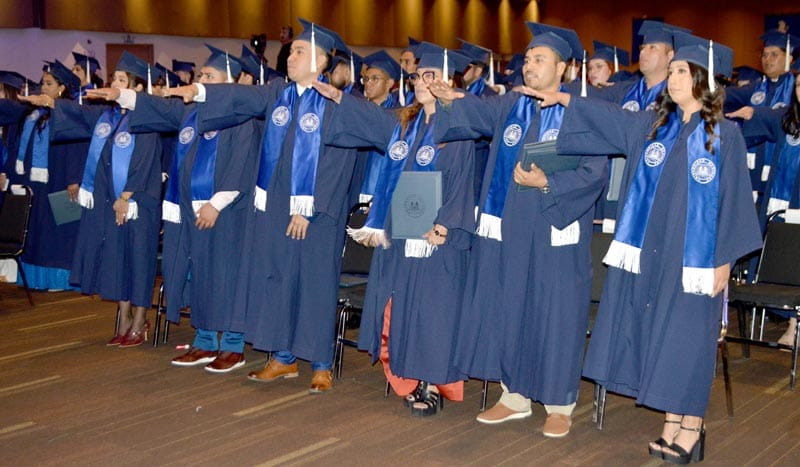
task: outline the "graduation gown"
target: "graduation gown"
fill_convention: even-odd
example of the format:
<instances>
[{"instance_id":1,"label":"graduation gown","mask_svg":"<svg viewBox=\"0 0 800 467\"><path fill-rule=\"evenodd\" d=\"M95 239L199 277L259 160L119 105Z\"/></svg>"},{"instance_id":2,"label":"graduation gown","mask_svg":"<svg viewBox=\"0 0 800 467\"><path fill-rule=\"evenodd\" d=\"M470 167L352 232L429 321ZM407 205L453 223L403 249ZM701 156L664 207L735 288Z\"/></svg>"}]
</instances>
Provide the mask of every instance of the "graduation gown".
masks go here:
<instances>
[{"instance_id":1,"label":"graduation gown","mask_svg":"<svg viewBox=\"0 0 800 467\"><path fill-rule=\"evenodd\" d=\"M244 332L245 325L244 310L233 306L236 277L243 250L243 234L247 212L251 209L256 172L258 135L254 121L219 129L214 178L214 191L239 191L239 196L221 211L213 228L201 230L195 226L196 217L191 204L191 173L196 157L199 138L205 132L198 127L198 134L179 169L179 185L180 223L164 222L164 242L162 260L162 269L164 277L168 319L178 322L181 305L191 304L191 324L196 328L210 330ZM166 99L137 92L136 109L131 112L129 124L132 132L168 132L179 131L186 126L185 119L196 105L185 106L179 99Z\"/></svg>"},{"instance_id":2,"label":"graduation gown","mask_svg":"<svg viewBox=\"0 0 800 467\"><path fill-rule=\"evenodd\" d=\"M80 184L88 148L87 140L67 140L59 142L50 142L48 152L48 183L43 183L30 180L33 143L34 139L32 135L26 148L25 173L21 175L14 170L18 154L16 150L8 154L7 166L9 170L7 174L11 184L21 184L30 186L34 192L29 228L22 260L26 264L43 267L70 270L78 234L78 222L56 225L48 199L48 194L66 190L67 186L73 184ZM31 116L32 109L26 105L6 99L0 99L0 123L21 122ZM28 275L32 288L48 287L46 278L44 283L38 283ZM39 110L39 122L48 113ZM20 133L24 124L19 123Z\"/></svg>"},{"instance_id":3,"label":"graduation gown","mask_svg":"<svg viewBox=\"0 0 800 467\"><path fill-rule=\"evenodd\" d=\"M603 385L609 390L636 398L637 403L668 412L698 416L705 414L711 386L720 324L722 293L715 297L683 293L682 284L682 261L685 235L688 177L686 140L699 123L700 116L696 113L687 125L683 125L671 152L667 155L650 214L640 258L641 274L634 274L618 268L609 268L596 322L588 348L583 374ZM607 103L574 98L565 114L557 146L560 153L595 154L620 153L628 156L618 212L623 208L642 150L655 118L654 112L627 112ZM715 267L736 261L741 256L760 247L761 241L748 183L744 155L746 149L740 132L733 123L723 119L720 123L721 153L718 168L720 188L715 257Z\"/></svg>"},{"instance_id":4,"label":"graduation gown","mask_svg":"<svg viewBox=\"0 0 800 467\"><path fill-rule=\"evenodd\" d=\"M135 133L135 143L123 191L134 192L132 198L138 205L138 218L128 220L121 226L117 225L113 205L117 198L114 190L112 148L117 128L114 134L108 136L100 156L94 182L94 205L92 209L83 208L75 254L70 275L70 283L79 284L83 294L98 294L105 299L117 301L131 301L134 306L151 307L156 270L161 212L160 138L157 133ZM70 101L57 101L51 120L54 140L91 138L97 122L108 107L99 105L82 106Z\"/></svg>"},{"instance_id":5,"label":"graduation gown","mask_svg":"<svg viewBox=\"0 0 800 467\"><path fill-rule=\"evenodd\" d=\"M246 310L246 340L259 350L288 350L303 360L332 362L339 276L341 268L341 255L348 209L348 193L355 161L355 150L332 147L326 144L331 137L331 115L334 103L327 102L321 130L321 142L314 193L314 210L304 240L294 240L285 235L290 219L291 178L295 125L290 123L268 190L266 211L252 210L253 197L247 201L250 213L244 238L244 250L250 254L241 260L234 308ZM270 118L275 104L287 84L279 81L274 81L265 86L206 85L206 103L199 106L198 123L201 132L260 118ZM298 116L295 107L291 121L296 123Z\"/></svg>"},{"instance_id":6,"label":"graduation gown","mask_svg":"<svg viewBox=\"0 0 800 467\"><path fill-rule=\"evenodd\" d=\"M474 145L470 140L449 143L438 151L434 169L442 173L442 205L434 222L448 228L447 241L426 258L409 258L405 256L405 239L392 239L390 248L377 247L373 254L359 335L358 347L369 352L375 362L380 356L381 336L384 325L384 309L390 297L392 302L388 341L390 370L395 375L436 384L445 384L463 380L463 375L453 366L452 353L458 323L460 319L465 275L474 223L472 184L474 155ZM333 122L334 144L358 146L368 144L377 149L386 149L398 121L394 112L387 112L372 104L344 97ZM429 124L421 121L416 138L410 145L403 171L413 170L414 158ZM391 215L385 227L387 237L391 238ZM435 125L438 113L429 117Z\"/></svg>"},{"instance_id":7,"label":"graduation gown","mask_svg":"<svg viewBox=\"0 0 800 467\"><path fill-rule=\"evenodd\" d=\"M456 364L468 375L484 379L502 379L510 390L546 404L565 405L576 401L588 317L591 276L590 244L593 207L606 178L606 160L584 156L576 169L548 175L551 193L543 194L537 189L518 191L512 181L507 193L502 224L503 242L476 236L467 279L464 317L461 321L456 349ZM481 208L486 198L507 118L520 94L511 93L482 103L472 98L454 101L445 118L443 140L471 134L494 135L481 195ZM580 233L576 243L563 246L551 246L551 228L563 229L574 222L579 223ZM539 112L536 112L519 147L539 140Z\"/></svg>"}]
</instances>

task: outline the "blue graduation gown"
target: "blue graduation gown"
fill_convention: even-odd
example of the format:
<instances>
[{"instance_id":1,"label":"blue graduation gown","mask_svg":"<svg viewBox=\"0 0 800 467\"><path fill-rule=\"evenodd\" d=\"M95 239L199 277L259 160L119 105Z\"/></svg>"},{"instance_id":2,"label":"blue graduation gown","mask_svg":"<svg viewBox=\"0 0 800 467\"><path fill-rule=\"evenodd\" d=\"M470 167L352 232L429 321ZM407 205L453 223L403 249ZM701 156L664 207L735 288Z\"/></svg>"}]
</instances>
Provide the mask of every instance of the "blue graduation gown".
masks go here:
<instances>
[{"instance_id":1,"label":"blue graduation gown","mask_svg":"<svg viewBox=\"0 0 800 467\"><path fill-rule=\"evenodd\" d=\"M222 128L219 132L214 178L214 191L239 191L239 196L220 212L214 227L200 231L194 224L196 218L191 203L191 172L195 161L199 137L195 138L179 170L179 195L181 223L164 222L164 245L162 259L162 269L164 276L168 319L178 322L180 307L188 301L191 306L191 324L196 328L210 330L244 332L245 325L244 310L233 305L237 274L243 250L243 234L247 212L251 209L256 172L258 135L254 122L244 122L238 125ZM178 131L186 126L184 120L195 105L185 106L179 99L165 99L138 92L136 106L130 117L131 131L152 132L167 132ZM206 132L198 126L199 134Z\"/></svg>"},{"instance_id":2,"label":"blue graduation gown","mask_svg":"<svg viewBox=\"0 0 800 467\"><path fill-rule=\"evenodd\" d=\"M600 307L582 373L613 391L636 398L637 403L668 412L698 416L704 416L712 382L723 294L713 297L683 293L682 285L682 262L686 224L687 188L687 138L700 122L696 113L689 123L683 126L671 152L667 155L650 214L640 258L641 274L634 274L618 268L609 268ZM560 153L595 154L621 153L628 156L618 212L623 208L642 150L655 118L654 113L632 113L602 102L573 98L565 114L557 146ZM743 255L760 247L761 241L749 187L744 155L746 149L740 131L733 123L723 120L720 124L722 152L718 166L720 189L715 258L715 266L733 262Z\"/></svg>"},{"instance_id":3,"label":"blue graduation gown","mask_svg":"<svg viewBox=\"0 0 800 467\"><path fill-rule=\"evenodd\" d=\"M17 158L17 150L8 155L7 166L9 170L7 174L11 184L21 184L30 186L34 193L29 227L25 250L21 258L24 263L37 266L70 270L78 233L78 222L56 225L48 199L48 194L65 190L69 184L80 184L89 143L85 140L72 140L50 143L48 153L48 180L47 184L30 180L33 140L32 136L26 149L25 174L19 176L14 169ZM20 122L29 116L33 109L20 103L6 99L0 99L0 122ZM18 131L23 131L21 122ZM31 284L35 289L37 284Z\"/></svg>"},{"instance_id":4,"label":"blue graduation gown","mask_svg":"<svg viewBox=\"0 0 800 467\"><path fill-rule=\"evenodd\" d=\"M259 350L288 350L303 360L327 362L332 361L335 321L342 248L348 209L347 197L355 161L354 150L334 147L326 144L331 137L331 113L335 103L327 102L322 125L322 144L319 155L314 193L314 210L304 240L293 240L285 234L290 220L291 172L295 125L290 125L268 188L266 211L253 211L251 198L243 248L250 254L242 262L238 277L238 286L234 307L246 311L246 340ZM201 132L258 118L271 118L272 109L287 83L274 81L265 86L207 85L206 103L199 106L198 123ZM298 118L297 109L293 109L292 123Z\"/></svg>"},{"instance_id":5,"label":"blue graduation gown","mask_svg":"<svg viewBox=\"0 0 800 467\"><path fill-rule=\"evenodd\" d=\"M583 157L577 169L548 175L551 193L543 194L537 190L518 191L512 182L507 194L502 226L502 242L476 237L468 277L464 316L456 348L456 364L468 375L485 379L502 379L509 389L546 404L565 405L576 401L588 315L591 278L590 244L593 206L606 178L606 161L599 158ZM482 104L474 99L456 100L446 113L449 130L441 137L445 140L474 132L494 135L480 206L486 198L507 116L512 110L519 95L512 93L500 98L487 100ZM551 226L561 229L576 221L581 225L577 244L551 247ZM526 132L520 148L525 144L538 141L539 117L538 111Z\"/></svg>"},{"instance_id":6,"label":"blue graduation gown","mask_svg":"<svg viewBox=\"0 0 800 467\"><path fill-rule=\"evenodd\" d=\"M447 241L426 258L405 258L405 239L392 240L389 249L376 248L373 255L359 335L359 348L370 353L374 361L380 357L381 336L384 323L384 309L391 296L392 302L390 329L388 337L389 365L393 373L402 377L423 380L437 385L460 381L464 376L453 366L452 351L458 323L461 318L461 305L470 241L475 228L474 223L472 184L474 155L474 144L470 141L451 142L438 150L434 168L442 173L442 205L434 222L448 228ZM372 104L344 97L331 131L337 135L333 144L360 146L366 143L378 149L387 148L397 123L394 113L385 111ZM414 159L428 125L421 122L415 141L411 143L404 170L412 170ZM387 236L391 237L391 217L385 228ZM429 117L435 123L438 114Z\"/></svg>"},{"instance_id":7,"label":"blue graduation gown","mask_svg":"<svg viewBox=\"0 0 800 467\"><path fill-rule=\"evenodd\" d=\"M80 285L83 294L98 294L105 299L119 301L131 301L134 306L151 307L156 270L161 211L160 157L161 153L160 136L156 133L135 133L135 142L124 191L131 191L138 208L138 218L126 221L122 226L117 226L113 205L117 198L114 190L112 149L115 133L107 138L101 153L94 182L94 208L82 210L78 239L69 282ZM91 138L98 120L108 107L99 105L82 106L70 101L57 101L51 120L54 140Z\"/></svg>"}]
</instances>

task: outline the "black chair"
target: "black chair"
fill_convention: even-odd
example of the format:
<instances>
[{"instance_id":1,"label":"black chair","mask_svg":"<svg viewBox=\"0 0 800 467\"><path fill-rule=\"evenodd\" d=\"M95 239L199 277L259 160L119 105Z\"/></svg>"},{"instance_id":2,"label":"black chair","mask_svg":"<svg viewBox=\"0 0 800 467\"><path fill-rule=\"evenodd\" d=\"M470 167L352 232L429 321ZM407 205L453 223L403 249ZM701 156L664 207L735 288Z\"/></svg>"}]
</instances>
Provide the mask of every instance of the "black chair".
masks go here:
<instances>
[{"instance_id":1,"label":"black chair","mask_svg":"<svg viewBox=\"0 0 800 467\"><path fill-rule=\"evenodd\" d=\"M749 345L779 349L786 349L790 347L773 342L756 339L753 332L748 337L746 331L746 315L748 308L752 313L752 320L755 321L758 309L781 313L786 317L800 318L800 240L800 225L777 221L774 216L784 211L778 211L773 216L768 224L754 284L735 283L731 285L729 298L731 303L738 311L739 336L728 336L727 341L742 343L744 357L749 359ZM790 348L792 353L790 376L790 389L794 390L796 379L798 352L798 344L800 333L796 333L794 342ZM800 330L800 321L797 321L796 331Z\"/></svg>"},{"instance_id":2,"label":"black chair","mask_svg":"<svg viewBox=\"0 0 800 467\"><path fill-rule=\"evenodd\" d=\"M30 305L34 306L32 295L20 259L24 251L28 230L33 193L29 187L25 186L20 187L14 186L11 191L5 193L3 203L0 209L0 259L12 259L16 262Z\"/></svg>"},{"instance_id":3,"label":"black chair","mask_svg":"<svg viewBox=\"0 0 800 467\"><path fill-rule=\"evenodd\" d=\"M341 379L344 346L357 348L357 341L347 338L346 333L350 323L360 316L364 303L364 298L371 261L373 249L359 244L347 236L345 242L342 259L342 268L339 286L336 326L336 333L333 365L334 373L337 379ZM350 211L348 225L352 228L359 228L365 224L367 216L364 210L369 206L366 202L355 205Z\"/></svg>"}]
</instances>

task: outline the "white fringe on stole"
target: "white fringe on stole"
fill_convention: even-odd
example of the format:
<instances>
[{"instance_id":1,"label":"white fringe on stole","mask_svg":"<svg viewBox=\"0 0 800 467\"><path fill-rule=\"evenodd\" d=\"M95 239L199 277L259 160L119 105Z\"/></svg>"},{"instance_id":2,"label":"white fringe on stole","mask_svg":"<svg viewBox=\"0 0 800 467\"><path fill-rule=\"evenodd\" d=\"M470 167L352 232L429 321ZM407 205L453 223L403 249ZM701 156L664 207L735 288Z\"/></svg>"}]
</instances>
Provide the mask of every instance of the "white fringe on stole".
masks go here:
<instances>
[{"instance_id":1,"label":"white fringe on stole","mask_svg":"<svg viewBox=\"0 0 800 467\"><path fill-rule=\"evenodd\" d=\"M93 193L88 191L81 187L79 190L78 199L78 203L83 207L87 209L93 209L94 203Z\"/></svg>"},{"instance_id":2,"label":"white fringe on stole","mask_svg":"<svg viewBox=\"0 0 800 467\"><path fill-rule=\"evenodd\" d=\"M615 240L613 240L603 260L604 263L611 267L619 268L636 274L640 274L640 259L641 249Z\"/></svg>"},{"instance_id":3,"label":"white fringe on stole","mask_svg":"<svg viewBox=\"0 0 800 467\"><path fill-rule=\"evenodd\" d=\"M367 246L381 245L384 249L389 248L390 242L388 239L384 230L370 227L363 227L355 229L349 227L346 229L348 235L355 241L360 244Z\"/></svg>"},{"instance_id":4,"label":"white fringe on stole","mask_svg":"<svg viewBox=\"0 0 800 467\"><path fill-rule=\"evenodd\" d=\"M559 230L552 226L551 227L551 246L564 246L578 244L580 237L580 226L578 221L574 221L563 229Z\"/></svg>"},{"instance_id":5,"label":"white fringe on stole","mask_svg":"<svg viewBox=\"0 0 800 467\"><path fill-rule=\"evenodd\" d=\"M297 214L308 217L313 216L314 212L314 197L305 195L294 195L290 197L290 215L294 215Z\"/></svg>"},{"instance_id":6,"label":"white fringe on stole","mask_svg":"<svg viewBox=\"0 0 800 467\"><path fill-rule=\"evenodd\" d=\"M476 232L478 236L493 239L498 241L502 241L502 234L501 229L502 223L502 219L498 217L481 212L479 220L478 227Z\"/></svg>"},{"instance_id":7,"label":"white fringe on stole","mask_svg":"<svg viewBox=\"0 0 800 467\"><path fill-rule=\"evenodd\" d=\"M180 208L178 204L165 200L162 203L162 219L167 222L176 223L176 224L181 222L180 213Z\"/></svg>"},{"instance_id":8,"label":"white fringe on stole","mask_svg":"<svg viewBox=\"0 0 800 467\"><path fill-rule=\"evenodd\" d=\"M366 194L362 193L360 193L359 196L359 203L369 203L372 201L373 195Z\"/></svg>"},{"instance_id":9,"label":"white fringe on stole","mask_svg":"<svg viewBox=\"0 0 800 467\"><path fill-rule=\"evenodd\" d=\"M47 168L42 168L32 167L30 176L30 180L33 181L47 184L49 180L49 173Z\"/></svg>"},{"instance_id":10,"label":"white fringe on stole","mask_svg":"<svg viewBox=\"0 0 800 467\"><path fill-rule=\"evenodd\" d=\"M126 219L129 220L134 220L138 219L138 205L136 201L129 200L128 205L128 211L126 215Z\"/></svg>"},{"instance_id":11,"label":"white fringe on stole","mask_svg":"<svg viewBox=\"0 0 800 467\"><path fill-rule=\"evenodd\" d=\"M759 194L758 191L754 190L752 191L753 201L755 203L757 203Z\"/></svg>"},{"instance_id":12,"label":"white fringe on stole","mask_svg":"<svg viewBox=\"0 0 800 467\"><path fill-rule=\"evenodd\" d=\"M25 195L26 191L23 185L18 184L14 184L10 187L12 194L17 195Z\"/></svg>"},{"instance_id":13,"label":"white fringe on stole","mask_svg":"<svg viewBox=\"0 0 800 467\"><path fill-rule=\"evenodd\" d=\"M263 189L257 186L256 187L255 191L254 204L255 208L260 211L265 211L267 202L267 192Z\"/></svg>"},{"instance_id":14,"label":"white fringe on stole","mask_svg":"<svg viewBox=\"0 0 800 467\"><path fill-rule=\"evenodd\" d=\"M682 274L682 283L684 292L699 295L710 295L713 293L714 279L714 268L705 268L683 267Z\"/></svg>"},{"instance_id":15,"label":"white fringe on stole","mask_svg":"<svg viewBox=\"0 0 800 467\"><path fill-rule=\"evenodd\" d=\"M767 211L768 216L777 211L782 210L787 210L789 206L789 201L775 198L770 198L768 202Z\"/></svg>"},{"instance_id":16,"label":"white fringe on stole","mask_svg":"<svg viewBox=\"0 0 800 467\"><path fill-rule=\"evenodd\" d=\"M430 243L424 239L405 239L405 249L404 256L410 258L425 258L430 257L437 248L437 246Z\"/></svg>"},{"instance_id":17,"label":"white fringe on stole","mask_svg":"<svg viewBox=\"0 0 800 467\"><path fill-rule=\"evenodd\" d=\"M795 224L800 224L800 209L787 209L784 215L785 221L786 223Z\"/></svg>"},{"instance_id":18,"label":"white fringe on stole","mask_svg":"<svg viewBox=\"0 0 800 467\"><path fill-rule=\"evenodd\" d=\"M20 160L16 160L15 167L15 172L19 175L23 175L25 172L24 166L24 162Z\"/></svg>"},{"instance_id":19,"label":"white fringe on stole","mask_svg":"<svg viewBox=\"0 0 800 467\"><path fill-rule=\"evenodd\" d=\"M613 234L615 232L616 224L616 219L604 218L602 222L602 232L605 233Z\"/></svg>"}]
</instances>

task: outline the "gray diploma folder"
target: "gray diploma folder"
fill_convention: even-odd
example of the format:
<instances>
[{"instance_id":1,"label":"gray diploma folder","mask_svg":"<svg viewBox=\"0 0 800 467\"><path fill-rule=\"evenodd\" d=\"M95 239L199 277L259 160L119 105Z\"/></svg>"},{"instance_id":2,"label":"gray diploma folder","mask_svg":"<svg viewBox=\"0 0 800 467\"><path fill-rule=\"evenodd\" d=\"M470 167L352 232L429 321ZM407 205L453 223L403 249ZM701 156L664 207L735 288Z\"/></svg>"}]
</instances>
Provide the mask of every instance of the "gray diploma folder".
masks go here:
<instances>
[{"instance_id":1,"label":"gray diploma folder","mask_svg":"<svg viewBox=\"0 0 800 467\"><path fill-rule=\"evenodd\" d=\"M65 190L48 194L48 199L54 218L56 225L60 225L72 222L78 221L81 216L82 209L79 203L75 202L69 200L68 192Z\"/></svg>"},{"instance_id":2,"label":"gray diploma folder","mask_svg":"<svg viewBox=\"0 0 800 467\"><path fill-rule=\"evenodd\" d=\"M422 235L432 229L442 203L442 177L440 171L420 172L403 171L400 176L392 197L391 205L392 239L423 239Z\"/></svg>"},{"instance_id":3,"label":"gray diploma folder","mask_svg":"<svg viewBox=\"0 0 800 467\"><path fill-rule=\"evenodd\" d=\"M556 154L556 140L543 142L531 143L524 145L521 163L523 170L529 171L530 164L534 163L547 175L557 172L576 169L579 166L580 156L569 156ZM517 191L524 191L533 188L527 186L517 185Z\"/></svg>"}]
</instances>

